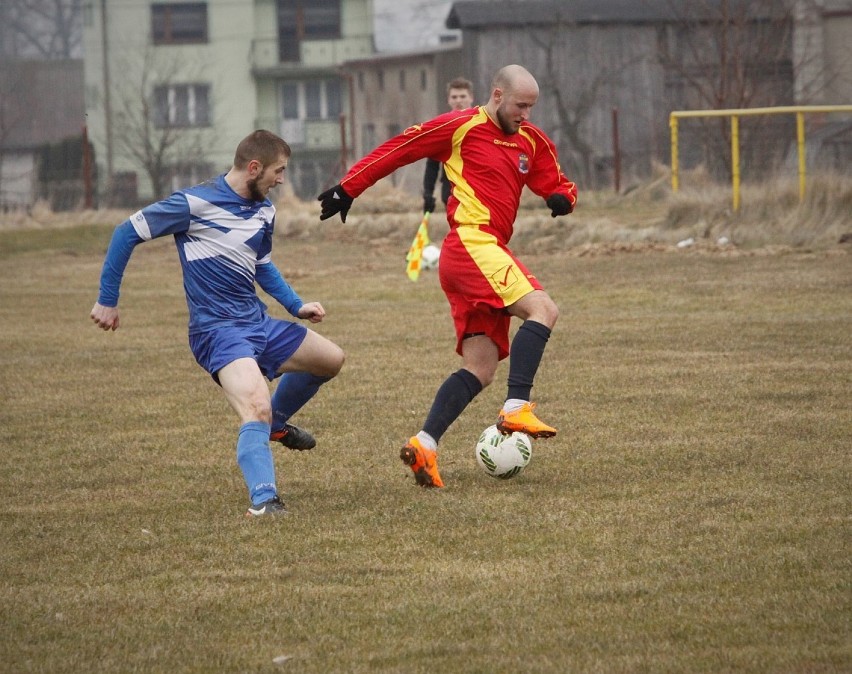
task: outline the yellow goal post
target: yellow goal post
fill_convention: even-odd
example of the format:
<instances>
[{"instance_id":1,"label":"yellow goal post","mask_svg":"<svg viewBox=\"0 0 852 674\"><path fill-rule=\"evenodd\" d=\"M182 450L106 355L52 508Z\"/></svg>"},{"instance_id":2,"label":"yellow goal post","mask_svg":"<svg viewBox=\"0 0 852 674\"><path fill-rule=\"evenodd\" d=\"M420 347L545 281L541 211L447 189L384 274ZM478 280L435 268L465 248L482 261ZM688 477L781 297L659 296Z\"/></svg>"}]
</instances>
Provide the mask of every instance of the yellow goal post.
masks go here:
<instances>
[{"instance_id":1,"label":"yellow goal post","mask_svg":"<svg viewBox=\"0 0 852 674\"><path fill-rule=\"evenodd\" d=\"M804 200L806 181L805 131L804 114L816 113L852 112L852 105L819 105L815 106L787 106L756 108L710 110L693 110L671 111L669 121L671 136L671 157L672 189L676 194L679 186L678 145L678 120L685 118L708 117L731 117L731 159L733 198L733 210L738 212L740 205L740 169L739 118L745 116L788 114L796 115L799 190L799 200Z\"/></svg>"}]
</instances>

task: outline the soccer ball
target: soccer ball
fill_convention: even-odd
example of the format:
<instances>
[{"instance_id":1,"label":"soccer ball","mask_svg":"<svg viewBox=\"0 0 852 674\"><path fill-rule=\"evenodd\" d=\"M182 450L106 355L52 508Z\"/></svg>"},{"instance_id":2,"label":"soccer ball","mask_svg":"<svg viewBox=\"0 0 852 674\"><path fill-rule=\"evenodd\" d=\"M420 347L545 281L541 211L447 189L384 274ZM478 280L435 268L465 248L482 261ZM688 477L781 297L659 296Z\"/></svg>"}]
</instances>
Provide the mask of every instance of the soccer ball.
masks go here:
<instances>
[{"instance_id":1,"label":"soccer ball","mask_svg":"<svg viewBox=\"0 0 852 674\"><path fill-rule=\"evenodd\" d=\"M475 457L480 467L490 476L501 479L510 479L520 474L531 461L532 443L530 436L520 432L505 434L498 430L496 425L492 425L484 430L476 444Z\"/></svg>"},{"instance_id":2,"label":"soccer ball","mask_svg":"<svg viewBox=\"0 0 852 674\"><path fill-rule=\"evenodd\" d=\"M440 248L431 244L424 247L421 256L421 270L432 270L437 269L440 255Z\"/></svg>"}]
</instances>

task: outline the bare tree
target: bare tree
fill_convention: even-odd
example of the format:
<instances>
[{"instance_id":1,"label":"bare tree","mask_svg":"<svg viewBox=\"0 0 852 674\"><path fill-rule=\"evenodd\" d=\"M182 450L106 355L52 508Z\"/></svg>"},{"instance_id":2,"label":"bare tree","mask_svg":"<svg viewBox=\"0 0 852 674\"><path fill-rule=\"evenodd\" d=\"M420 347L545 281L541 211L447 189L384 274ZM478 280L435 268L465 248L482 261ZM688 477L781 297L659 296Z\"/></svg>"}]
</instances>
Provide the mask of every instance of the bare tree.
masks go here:
<instances>
[{"instance_id":1,"label":"bare tree","mask_svg":"<svg viewBox=\"0 0 852 674\"><path fill-rule=\"evenodd\" d=\"M793 1L782 0L665 0L671 17L660 31L658 57L667 74L667 86L670 104L673 109L733 109L793 104ZM730 120L720 117L695 121L701 128L703 162L714 172L730 176ZM782 118L755 118L741 130L744 150L743 161L749 162L749 155L759 144L746 142L777 130L778 125L788 123Z\"/></svg>"},{"instance_id":2,"label":"bare tree","mask_svg":"<svg viewBox=\"0 0 852 674\"><path fill-rule=\"evenodd\" d=\"M114 133L116 154L131 163L140 167L148 179L155 199L164 198L171 190L171 179L178 172L194 167L206 167L205 130L213 120L199 123L200 110L196 110L196 119L187 119L174 115L173 90L188 87L185 83L193 81L191 67L184 60L167 62L154 58L154 51L149 47L134 71L129 64L125 74L135 73L135 76L126 76L115 90L114 100ZM203 104L209 110L212 102L206 100ZM199 108L203 103L195 102Z\"/></svg>"},{"instance_id":3,"label":"bare tree","mask_svg":"<svg viewBox=\"0 0 852 674\"><path fill-rule=\"evenodd\" d=\"M609 89L617 88L628 64L616 55L614 63L600 55L596 60L596 68L577 68L572 72L566 66L564 43L570 24L564 17L556 15L552 24L543 30L530 31L529 39L540 49L544 59L539 77L539 81L542 91L553 103L556 124L552 134L556 143L562 146L560 155L572 154L577 158L572 167L572 175L586 185L597 185L600 177L595 165L602 152L587 129L593 116L605 107Z\"/></svg>"},{"instance_id":4,"label":"bare tree","mask_svg":"<svg viewBox=\"0 0 852 674\"><path fill-rule=\"evenodd\" d=\"M3 52L9 56L48 59L57 59L80 58L82 46L82 0L3 0L4 36Z\"/></svg>"}]
</instances>

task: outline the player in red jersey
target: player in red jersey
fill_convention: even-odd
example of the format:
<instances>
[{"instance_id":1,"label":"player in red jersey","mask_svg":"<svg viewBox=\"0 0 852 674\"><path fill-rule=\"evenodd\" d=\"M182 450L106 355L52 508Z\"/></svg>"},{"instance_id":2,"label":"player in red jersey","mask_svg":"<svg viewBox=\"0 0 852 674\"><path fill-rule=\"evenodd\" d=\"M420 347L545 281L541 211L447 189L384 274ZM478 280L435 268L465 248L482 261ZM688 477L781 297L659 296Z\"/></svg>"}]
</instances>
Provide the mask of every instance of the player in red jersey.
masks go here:
<instances>
[{"instance_id":1,"label":"player in red jersey","mask_svg":"<svg viewBox=\"0 0 852 674\"><path fill-rule=\"evenodd\" d=\"M457 336L457 352L462 356L462 368L450 375L439 388L422 430L406 442L399 456L413 470L417 483L425 487L444 487L437 465L437 444L443 434L481 390L492 382L499 361L509 356L508 393L496 425L505 432L520 431L535 437L552 437L557 431L537 418L530 400L531 389L547 342L558 317L558 308L533 274L517 259L508 246L524 185L545 199L553 217L572 213L577 200L577 187L562 174L552 140L527 120L540 92L535 78L520 65L509 65L498 71L493 80L488 104L462 111L452 111L412 127L381 145L353 166L339 184L320 194L322 221L339 212L344 222L354 199L380 179L400 167L426 157L441 161L453 188L446 208L450 231L442 245L438 276L450 304ZM512 315L523 321L510 345L508 332Z\"/></svg>"}]
</instances>

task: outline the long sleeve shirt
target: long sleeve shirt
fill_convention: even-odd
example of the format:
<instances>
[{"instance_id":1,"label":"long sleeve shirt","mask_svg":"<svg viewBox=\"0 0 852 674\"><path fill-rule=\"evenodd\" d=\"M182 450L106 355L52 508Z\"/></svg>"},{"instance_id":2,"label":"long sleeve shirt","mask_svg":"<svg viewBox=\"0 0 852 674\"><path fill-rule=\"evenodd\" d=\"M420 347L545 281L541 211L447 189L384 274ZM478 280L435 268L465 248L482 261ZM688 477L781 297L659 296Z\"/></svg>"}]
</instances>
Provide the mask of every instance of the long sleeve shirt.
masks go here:
<instances>
[{"instance_id":1,"label":"long sleeve shirt","mask_svg":"<svg viewBox=\"0 0 852 674\"><path fill-rule=\"evenodd\" d=\"M341 181L341 185L350 196L355 198L372 185L398 168L423 158L430 158L443 163L446 174L453 186L447 207L447 215L450 227L477 226L488 228L505 245L511 237L524 185L544 199L555 193L562 193L574 204L577 198L576 186L562 173L553 142L537 127L525 121L515 134L505 134L500 127L488 114L484 106L466 110L448 112L426 122L412 126L384 143L355 164Z\"/></svg>"}]
</instances>

